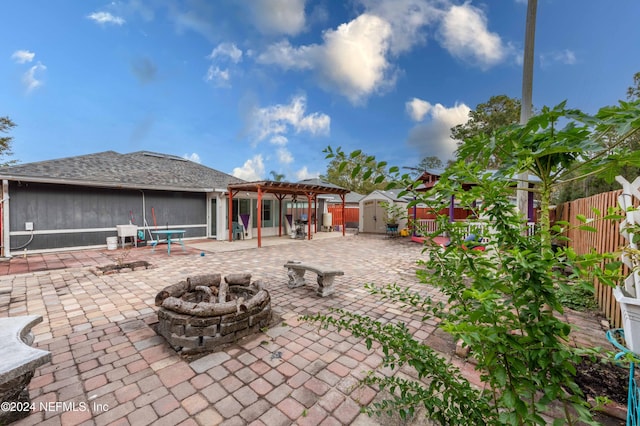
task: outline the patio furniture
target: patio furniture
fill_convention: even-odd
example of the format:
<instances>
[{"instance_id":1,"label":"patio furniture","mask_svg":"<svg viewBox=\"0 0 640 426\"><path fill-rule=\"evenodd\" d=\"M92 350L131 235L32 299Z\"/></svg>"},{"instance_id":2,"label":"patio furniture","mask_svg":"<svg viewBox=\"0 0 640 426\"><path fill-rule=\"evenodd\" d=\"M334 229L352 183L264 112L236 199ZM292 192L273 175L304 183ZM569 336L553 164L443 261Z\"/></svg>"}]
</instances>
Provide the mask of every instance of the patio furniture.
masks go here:
<instances>
[{"instance_id":1,"label":"patio furniture","mask_svg":"<svg viewBox=\"0 0 640 426\"><path fill-rule=\"evenodd\" d=\"M317 294L322 297L325 297L335 292L334 281L336 276L344 275L344 271L316 265L306 264L300 261L288 261L284 266L287 270L287 274L289 278L288 287L293 288L299 287L305 285L304 275L307 270L317 274L317 281L318 285Z\"/></svg>"},{"instance_id":2,"label":"patio furniture","mask_svg":"<svg viewBox=\"0 0 640 426\"><path fill-rule=\"evenodd\" d=\"M295 238L298 239L305 239L307 235L307 234L306 230L308 221L303 219L302 219L294 221L296 225L295 232Z\"/></svg>"},{"instance_id":3,"label":"patio furniture","mask_svg":"<svg viewBox=\"0 0 640 426\"><path fill-rule=\"evenodd\" d=\"M386 224L386 234L389 238L393 238L398 236L398 230L399 226L396 222L396 224Z\"/></svg>"},{"instance_id":4,"label":"patio furniture","mask_svg":"<svg viewBox=\"0 0 640 426\"><path fill-rule=\"evenodd\" d=\"M32 327L42 321L42 315L31 315L4 318L0 318L0 339L3 343L0 347L0 400L3 408L0 412L0 424L9 424L17 420L28 416L31 412L32 404L29 397L28 386L36 369L51 360L51 352L31 347L34 338L31 332Z\"/></svg>"},{"instance_id":5,"label":"patio furniture","mask_svg":"<svg viewBox=\"0 0 640 426\"><path fill-rule=\"evenodd\" d=\"M183 251L186 250L182 239L186 231L185 230L165 229L167 230L162 230L150 231L155 235L156 239L153 245L152 253L160 242L160 237L163 236L166 238L167 244L167 251L169 256L171 252L171 247L172 237L177 238L182 247Z\"/></svg>"},{"instance_id":6,"label":"patio furniture","mask_svg":"<svg viewBox=\"0 0 640 426\"><path fill-rule=\"evenodd\" d=\"M237 222L232 222L232 226L233 238L235 240L244 239L244 229L242 225L241 225Z\"/></svg>"}]
</instances>

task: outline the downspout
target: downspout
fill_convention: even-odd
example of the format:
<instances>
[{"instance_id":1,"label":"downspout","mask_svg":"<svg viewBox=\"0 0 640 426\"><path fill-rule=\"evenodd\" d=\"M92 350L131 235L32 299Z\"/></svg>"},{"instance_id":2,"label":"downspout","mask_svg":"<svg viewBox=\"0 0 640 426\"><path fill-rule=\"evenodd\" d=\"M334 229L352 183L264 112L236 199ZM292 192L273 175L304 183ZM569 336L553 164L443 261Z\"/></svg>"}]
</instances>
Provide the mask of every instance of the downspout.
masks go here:
<instances>
[{"instance_id":1,"label":"downspout","mask_svg":"<svg viewBox=\"0 0 640 426\"><path fill-rule=\"evenodd\" d=\"M10 247L10 227L9 218L10 220L9 211L9 183L6 179L2 181L2 199L0 203L2 206L2 256L7 258L11 258Z\"/></svg>"},{"instance_id":2,"label":"downspout","mask_svg":"<svg viewBox=\"0 0 640 426\"><path fill-rule=\"evenodd\" d=\"M318 224L318 207L317 194L314 193L313 197L314 207L314 214L315 220L313 224L314 228L314 234L318 233L317 232Z\"/></svg>"},{"instance_id":3,"label":"downspout","mask_svg":"<svg viewBox=\"0 0 640 426\"><path fill-rule=\"evenodd\" d=\"M311 207L313 200L313 195L312 193L308 193L306 194L308 203L307 214L308 237L308 240L311 240L312 236L311 231L312 207Z\"/></svg>"},{"instance_id":4,"label":"downspout","mask_svg":"<svg viewBox=\"0 0 640 426\"><path fill-rule=\"evenodd\" d=\"M151 242L153 239L153 237L149 228L148 225L146 218L146 207L145 194L143 190L139 189L137 189L141 192L142 196L142 218L143 220L141 226L142 224L143 230L143 235L145 230L147 231Z\"/></svg>"},{"instance_id":5,"label":"downspout","mask_svg":"<svg viewBox=\"0 0 640 426\"><path fill-rule=\"evenodd\" d=\"M257 210L258 208L257 217L257 228L258 244L258 248L261 248L261 239L262 217L262 189L258 184L257 191Z\"/></svg>"},{"instance_id":6,"label":"downspout","mask_svg":"<svg viewBox=\"0 0 640 426\"><path fill-rule=\"evenodd\" d=\"M228 241L231 242L233 241L233 229L232 231L233 223L233 192L229 187L228 192L228 237Z\"/></svg>"},{"instance_id":7,"label":"downspout","mask_svg":"<svg viewBox=\"0 0 640 426\"><path fill-rule=\"evenodd\" d=\"M341 223L342 228L342 232L343 236L344 237L346 233L345 226L346 228L345 208L345 199L346 195L344 194L339 194L341 199L342 220L342 225Z\"/></svg>"},{"instance_id":8,"label":"downspout","mask_svg":"<svg viewBox=\"0 0 640 426\"><path fill-rule=\"evenodd\" d=\"M283 201L283 200L286 196L286 194L275 194L277 199L278 199L279 203L278 212L279 210L279 221L278 219L279 225L279 237L283 236L282 235L282 223L283 219L286 220L286 216L282 209Z\"/></svg>"}]
</instances>

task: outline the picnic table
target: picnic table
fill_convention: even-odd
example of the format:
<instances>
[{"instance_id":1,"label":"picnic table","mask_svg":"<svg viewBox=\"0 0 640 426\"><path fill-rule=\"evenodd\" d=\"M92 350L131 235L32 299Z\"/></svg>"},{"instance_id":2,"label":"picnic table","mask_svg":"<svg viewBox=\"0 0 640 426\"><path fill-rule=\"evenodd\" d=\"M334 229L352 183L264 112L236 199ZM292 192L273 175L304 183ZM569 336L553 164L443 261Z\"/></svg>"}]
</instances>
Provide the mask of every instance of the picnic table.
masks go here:
<instances>
[{"instance_id":1,"label":"picnic table","mask_svg":"<svg viewBox=\"0 0 640 426\"><path fill-rule=\"evenodd\" d=\"M170 229L162 230L151 231L155 236L156 239L153 245L152 253L160 242L160 238L162 235L165 239L166 237L168 256L171 252L171 247L172 237L178 240L182 247L183 251L185 251L184 244L182 238L186 232L185 230Z\"/></svg>"}]
</instances>

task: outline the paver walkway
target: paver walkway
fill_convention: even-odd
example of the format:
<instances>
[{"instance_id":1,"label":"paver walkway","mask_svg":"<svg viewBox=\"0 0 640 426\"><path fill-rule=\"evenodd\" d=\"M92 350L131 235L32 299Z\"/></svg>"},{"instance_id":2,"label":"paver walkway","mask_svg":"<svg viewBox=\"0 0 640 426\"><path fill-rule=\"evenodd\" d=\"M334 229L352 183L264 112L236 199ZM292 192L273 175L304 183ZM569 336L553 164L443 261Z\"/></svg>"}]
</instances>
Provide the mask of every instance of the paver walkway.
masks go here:
<instances>
[{"instance_id":1,"label":"paver walkway","mask_svg":"<svg viewBox=\"0 0 640 426\"><path fill-rule=\"evenodd\" d=\"M394 282L439 298L430 288L419 284L415 276L416 260L422 256L421 247L404 239L388 239L376 236L352 236L291 241L238 251L216 250L216 243L189 243L186 252L178 250L169 257L161 249L152 254L149 247L130 250L127 261L143 259L153 264L153 268L103 276L92 273L96 266L110 263L122 252L92 251L41 256L43 260L29 262L50 264L62 268L17 274L10 264L0 280L0 316L41 314L45 321L34 328L35 346L52 352L52 362L38 369L29 389L36 410L18 425L216 425L375 425L386 420L360 414L360 407L377 397L373 388L356 386L365 371L379 367L383 358L376 349L368 350L361 342L345 333L321 330L298 320L300 314L323 312L332 307L346 308L385 321L404 321L418 339L427 340L449 352L449 343L435 335L436 323L412 317L390 303L383 303L362 289L366 282L382 284ZM188 363L178 356L151 327L157 320L154 299L158 291L189 276L217 272L224 275L243 271L267 282L273 309L283 320L277 326L228 349ZM345 271L345 275L336 279L337 294L319 299L313 285L289 290L284 262L294 259L335 266ZM580 344L607 345L597 320L586 315L572 314L570 320L581 330L575 335ZM474 378L473 367L455 358L450 360ZM27 259L13 259L16 265L27 263Z\"/></svg>"}]
</instances>

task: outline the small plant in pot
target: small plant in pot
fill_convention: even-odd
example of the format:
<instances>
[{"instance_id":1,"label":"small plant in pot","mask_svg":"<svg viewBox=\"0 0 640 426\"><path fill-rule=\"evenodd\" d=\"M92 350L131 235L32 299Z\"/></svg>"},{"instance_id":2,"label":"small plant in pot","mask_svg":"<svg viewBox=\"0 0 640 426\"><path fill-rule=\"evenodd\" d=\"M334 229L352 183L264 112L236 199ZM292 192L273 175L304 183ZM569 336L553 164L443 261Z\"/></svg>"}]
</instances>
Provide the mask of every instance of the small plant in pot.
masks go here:
<instances>
[{"instance_id":1,"label":"small plant in pot","mask_svg":"<svg viewBox=\"0 0 640 426\"><path fill-rule=\"evenodd\" d=\"M384 371L365 376L363 383L390 390L390 399L373 403L368 413L399 413L402 418L413 417L418 407L424 408L426 417L441 424L547 424L546 416L559 405L564 417L556 422L562 424L595 424L589 411L590 406L576 382L576 366L584 356L595 353L568 345L572 328L562 320L564 311L557 294L560 286L578 285L593 288L593 279L615 287L619 264L609 261L602 270L603 261L616 259L616 253L577 253L570 247L554 247L552 242L570 222L550 224L551 195L559 183L567 184L587 175L605 174L615 176L615 166L625 162L640 161L640 151L631 152L621 143L640 128L640 103L602 109L595 118L565 108L564 103L554 108L545 108L525 125L506 127L492 134L482 134L464 141L457 151L458 159L438 181L427 198L424 192L414 191L421 183L399 174L399 167L386 168L386 162L372 162L374 169L365 171L379 181L393 181L416 197L407 207L425 203L431 211L438 212L449 207L452 197L465 209L476 209L479 198L487 208L484 214L492 225L489 256L462 249L463 236L444 214L440 222L454 243L443 250L424 248L429 253L419 263L417 275L421 282L436 289L445 296L446 303L395 284L380 287L372 283L366 287L371 294L394 303L426 322L436 320L439 328L473 349L471 353L482 384L481 391L471 385L461 372L419 339L414 338L411 328L403 323L397 324L341 309L304 317L308 321L350 332L370 349L375 341L381 346L384 368L409 368L420 381L408 379L409 375L393 376ZM512 203L513 179L524 171L540 179L535 192L540 198L540 224L534 236L524 235L525 223ZM355 157L329 147L324 152L346 162ZM592 221L582 216L580 230L595 231ZM495 158L500 159L500 171L488 173L488 163ZM593 212L603 220L618 220L613 212ZM620 130L615 146L608 145L610 129Z\"/></svg>"},{"instance_id":2,"label":"small plant in pot","mask_svg":"<svg viewBox=\"0 0 640 426\"><path fill-rule=\"evenodd\" d=\"M403 206L393 203L387 202L383 202L382 205L385 210L384 217L385 222L388 227L393 227L397 228L399 223L402 219L406 218L406 214Z\"/></svg>"}]
</instances>

